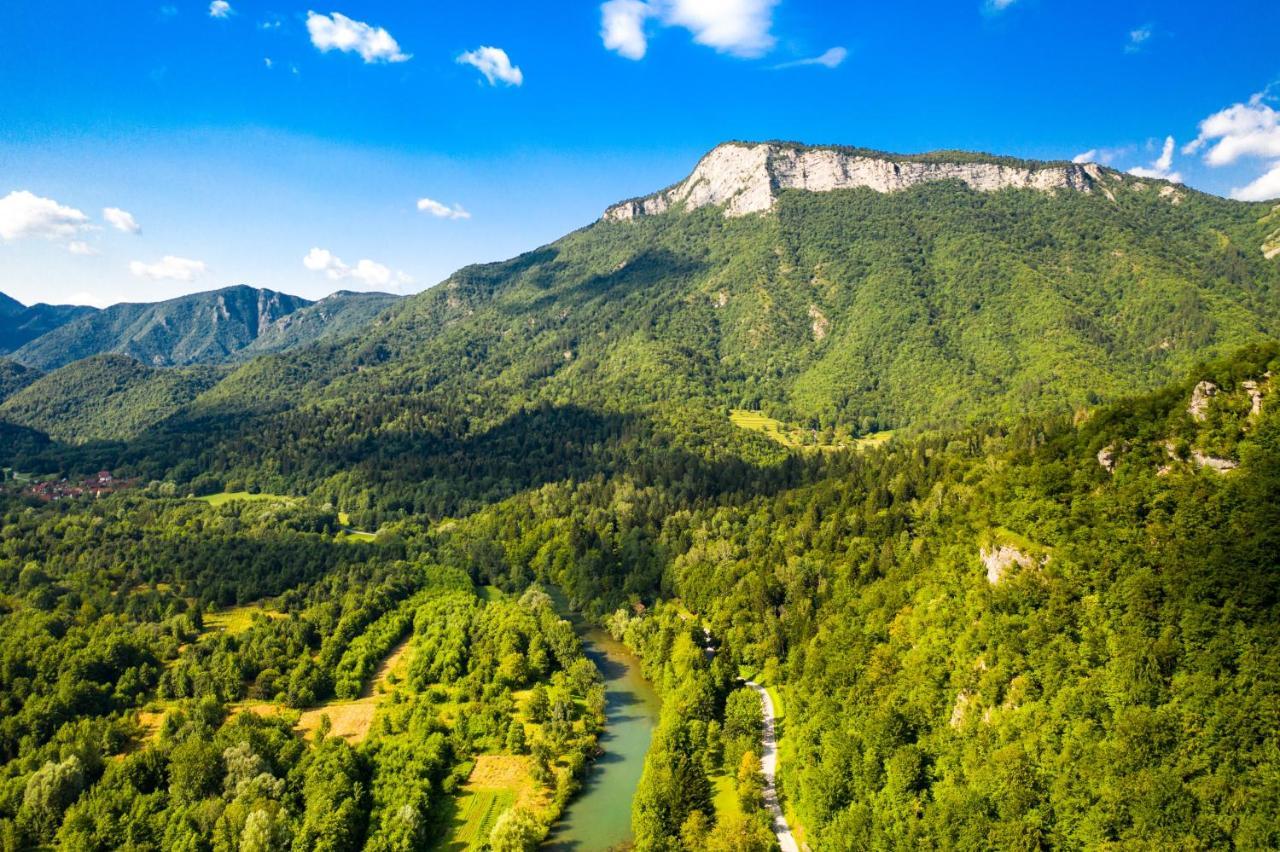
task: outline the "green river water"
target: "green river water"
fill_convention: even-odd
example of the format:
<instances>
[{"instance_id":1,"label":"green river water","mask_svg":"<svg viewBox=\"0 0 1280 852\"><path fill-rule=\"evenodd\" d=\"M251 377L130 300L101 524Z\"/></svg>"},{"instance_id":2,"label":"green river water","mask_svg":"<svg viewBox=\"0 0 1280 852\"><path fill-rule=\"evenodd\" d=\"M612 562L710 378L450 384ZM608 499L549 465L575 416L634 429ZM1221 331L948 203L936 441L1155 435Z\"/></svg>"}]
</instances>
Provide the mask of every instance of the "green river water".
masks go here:
<instances>
[{"instance_id":1,"label":"green river water","mask_svg":"<svg viewBox=\"0 0 1280 852\"><path fill-rule=\"evenodd\" d=\"M601 670L606 686L606 729L599 739L603 753L590 765L582 789L570 803L543 848L560 852L602 852L632 839L630 823L632 800L642 772L644 760L659 713L659 698L642 674L640 660L601 628L589 626L575 615L571 620L581 637L586 653Z\"/></svg>"}]
</instances>

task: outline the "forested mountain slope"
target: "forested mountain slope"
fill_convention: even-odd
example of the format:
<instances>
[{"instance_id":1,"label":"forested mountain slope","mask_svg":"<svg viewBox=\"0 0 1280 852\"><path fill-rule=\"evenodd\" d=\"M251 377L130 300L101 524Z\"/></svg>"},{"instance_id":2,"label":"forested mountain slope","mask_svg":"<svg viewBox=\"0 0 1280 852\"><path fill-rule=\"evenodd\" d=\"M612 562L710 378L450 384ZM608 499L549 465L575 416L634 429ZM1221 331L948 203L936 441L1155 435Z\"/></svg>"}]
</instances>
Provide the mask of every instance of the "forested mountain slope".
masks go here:
<instances>
[{"instance_id":1,"label":"forested mountain slope","mask_svg":"<svg viewBox=\"0 0 1280 852\"><path fill-rule=\"evenodd\" d=\"M244 360L260 354L286 351L324 340L335 340L355 334L398 301L400 297L384 293L339 291L299 309L275 321L252 341L234 354L235 359Z\"/></svg>"},{"instance_id":2,"label":"forested mountain slope","mask_svg":"<svg viewBox=\"0 0 1280 852\"><path fill-rule=\"evenodd\" d=\"M14 393L29 385L40 377L41 373L5 358L0 358L0 402L2 402Z\"/></svg>"},{"instance_id":3,"label":"forested mountain slope","mask_svg":"<svg viewBox=\"0 0 1280 852\"><path fill-rule=\"evenodd\" d=\"M300 297L242 286L189 295L158 303L122 303L75 319L23 346L12 354L14 360L47 371L94 354L123 354L152 366L167 366L220 361L253 340L274 321L310 303Z\"/></svg>"},{"instance_id":4,"label":"forested mountain slope","mask_svg":"<svg viewBox=\"0 0 1280 852\"><path fill-rule=\"evenodd\" d=\"M0 354L10 353L32 340L76 318L94 313L96 309L88 306L36 304L28 307L0 292Z\"/></svg>"},{"instance_id":5,"label":"forested mountain slope","mask_svg":"<svg viewBox=\"0 0 1280 852\"><path fill-rule=\"evenodd\" d=\"M731 217L721 205L676 203L653 215L608 218L510 261L462 269L435 288L392 306L383 318L347 340L251 361L113 462L146 466L147 475L188 479L200 472L275 473L265 489L306 491L321 484L346 501L394 512L452 512L469 503L431 477L433 471L483 465L478 475L460 477L480 501L530 485L525 456L564 456L566 433L597 456L549 468L552 478L620 462L615 446L622 424L700 457L724 451L748 459L767 451L726 424L729 408L761 409L789 422L859 434L889 428L932 429L1015 419L1027 412L1062 412L1157 386L1213 355L1275 333L1280 319L1280 261L1263 257L1270 209L1096 168L1069 178L1060 166L951 154L911 162L949 170L881 191L868 185L817 192L773 187L769 209Z\"/></svg>"},{"instance_id":6,"label":"forested mountain slope","mask_svg":"<svg viewBox=\"0 0 1280 852\"><path fill-rule=\"evenodd\" d=\"M0 420L41 431L53 438L71 443L127 440L174 413L216 382L220 375L216 367L198 367L165 369L151 368L122 355L99 355L72 363L36 379L0 403Z\"/></svg>"}]
</instances>

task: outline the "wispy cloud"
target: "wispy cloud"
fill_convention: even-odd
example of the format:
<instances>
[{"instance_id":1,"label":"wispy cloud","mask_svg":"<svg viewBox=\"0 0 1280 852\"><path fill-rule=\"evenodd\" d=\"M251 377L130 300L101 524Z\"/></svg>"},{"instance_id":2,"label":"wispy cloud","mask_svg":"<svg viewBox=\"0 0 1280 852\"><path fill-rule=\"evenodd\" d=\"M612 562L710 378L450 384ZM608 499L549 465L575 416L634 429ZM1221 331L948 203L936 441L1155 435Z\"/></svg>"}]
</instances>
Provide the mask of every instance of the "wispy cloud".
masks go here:
<instances>
[{"instance_id":1,"label":"wispy cloud","mask_svg":"<svg viewBox=\"0 0 1280 852\"><path fill-rule=\"evenodd\" d=\"M203 261L190 259L170 255L164 257L159 261L150 264L135 260L129 264L130 271L134 276L154 280L170 280L182 282L189 282L204 274L206 270L206 265Z\"/></svg>"},{"instance_id":2,"label":"wispy cloud","mask_svg":"<svg viewBox=\"0 0 1280 852\"><path fill-rule=\"evenodd\" d=\"M451 207L430 198L422 197L417 202L417 209L439 218L460 220L471 219L471 214L456 203Z\"/></svg>"},{"instance_id":3,"label":"wispy cloud","mask_svg":"<svg viewBox=\"0 0 1280 852\"><path fill-rule=\"evenodd\" d=\"M820 66L830 69L836 68L844 62L849 54L845 47L834 47L829 49L822 54L814 57L804 58L779 64L772 67L776 70L807 66Z\"/></svg>"},{"instance_id":4,"label":"wispy cloud","mask_svg":"<svg viewBox=\"0 0 1280 852\"><path fill-rule=\"evenodd\" d=\"M331 280L355 280L369 287L377 287L400 286L412 283L412 278L399 271L395 271L384 265L369 259L362 259L353 266L348 265L327 249L313 247L303 259L303 265L309 270L322 273Z\"/></svg>"},{"instance_id":5,"label":"wispy cloud","mask_svg":"<svg viewBox=\"0 0 1280 852\"><path fill-rule=\"evenodd\" d=\"M626 58L638 60L645 56L648 42L647 25L651 23L659 28L680 27L690 32L695 42L712 48L719 52L743 58L753 58L765 55L774 47L776 40L772 34L773 11L780 0L629 0L610 0L601 6L601 36L605 47Z\"/></svg>"},{"instance_id":6,"label":"wispy cloud","mask_svg":"<svg viewBox=\"0 0 1280 852\"><path fill-rule=\"evenodd\" d=\"M209 7L208 13L211 18L224 19L233 14L233 10L230 4L227 0L212 0Z\"/></svg>"},{"instance_id":7,"label":"wispy cloud","mask_svg":"<svg viewBox=\"0 0 1280 852\"><path fill-rule=\"evenodd\" d=\"M80 210L59 203L51 199L38 196L28 191L23 190L11 192L0 200L0 241L8 241L31 237L49 239L67 239L90 227L89 217Z\"/></svg>"},{"instance_id":8,"label":"wispy cloud","mask_svg":"<svg viewBox=\"0 0 1280 852\"><path fill-rule=\"evenodd\" d=\"M409 60L412 56L402 52L399 45L386 29L355 20L334 11L330 16L308 10L306 24L313 45L324 53L333 50L358 53L366 64L381 62L395 63Z\"/></svg>"},{"instance_id":9,"label":"wispy cloud","mask_svg":"<svg viewBox=\"0 0 1280 852\"><path fill-rule=\"evenodd\" d=\"M134 234L140 233L141 229L132 214L119 208L110 207L103 209L103 218L106 223L117 230L122 232Z\"/></svg>"},{"instance_id":10,"label":"wispy cloud","mask_svg":"<svg viewBox=\"0 0 1280 852\"><path fill-rule=\"evenodd\" d=\"M489 46L482 46L475 50L466 52L456 58L459 64L471 65L481 72L491 86L501 83L508 86L521 86L523 82L523 74L520 68L512 64L507 54L503 49Z\"/></svg>"},{"instance_id":11,"label":"wispy cloud","mask_svg":"<svg viewBox=\"0 0 1280 852\"><path fill-rule=\"evenodd\" d=\"M997 14L1004 11L1016 3L1018 0L986 0L983 9L988 12Z\"/></svg>"},{"instance_id":12,"label":"wispy cloud","mask_svg":"<svg viewBox=\"0 0 1280 852\"><path fill-rule=\"evenodd\" d=\"M1137 53L1143 50L1150 41L1154 34L1153 25L1147 24L1130 31L1128 41L1125 47L1125 52L1130 54Z\"/></svg>"},{"instance_id":13,"label":"wispy cloud","mask_svg":"<svg viewBox=\"0 0 1280 852\"><path fill-rule=\"evenodd\" d=\"M1128 173L1135 176L1152 179L1162 179L1177 183L1183 182L1181 174L1172 170L1172 164L1175 147L1174 137L1168 136L1164 142L1160 156L1148 167L1134 167L1129 169Z\"/></svg>"},{"instance_id":14,"label":"wispy cloud","mask_svg":"<svg viewBox=\"0 0 1280 852\"><path fill-rule=\"evenodd\" d=\"M85 256L97 255L99 252L87 243L83 241L72 241L67 245L67 249L72 255Z\"/></svg>"}]
</instances>

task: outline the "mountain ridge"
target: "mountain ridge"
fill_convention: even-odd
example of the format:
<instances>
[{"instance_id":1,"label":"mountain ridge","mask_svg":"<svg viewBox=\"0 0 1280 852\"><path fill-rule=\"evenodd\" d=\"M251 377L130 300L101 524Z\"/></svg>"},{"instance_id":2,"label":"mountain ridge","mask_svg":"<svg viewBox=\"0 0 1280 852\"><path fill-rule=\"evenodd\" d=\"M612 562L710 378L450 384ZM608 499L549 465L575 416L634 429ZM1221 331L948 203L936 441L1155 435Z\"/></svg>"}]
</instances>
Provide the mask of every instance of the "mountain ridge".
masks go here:
<instances>
[{"instance_id":1,"label":"mountain ridge","mask_svg":"<svg viewBox=\"0 0 1280 852\"><path fill-rule=\"evenodd\" d=\"M779 190L796 189L820 192L864 187L884 193L901 191L926 182L957 180L980 191L1020 188L1042 191L1067 190L1090 193L1108 176L1117 184L1126 179L1118 173L1093 163L1024 160L981 153L943 151L906 155L842 146L818 146L779 141L759 142L732 141L718 145L701 158L687 178L663 190L610 205L601 218L607 221L624 221L646 215L656 215L678 206L690 211L705 206L724 206L726 216L739 216L772 210Z\"/></svg>"}]
</instances>

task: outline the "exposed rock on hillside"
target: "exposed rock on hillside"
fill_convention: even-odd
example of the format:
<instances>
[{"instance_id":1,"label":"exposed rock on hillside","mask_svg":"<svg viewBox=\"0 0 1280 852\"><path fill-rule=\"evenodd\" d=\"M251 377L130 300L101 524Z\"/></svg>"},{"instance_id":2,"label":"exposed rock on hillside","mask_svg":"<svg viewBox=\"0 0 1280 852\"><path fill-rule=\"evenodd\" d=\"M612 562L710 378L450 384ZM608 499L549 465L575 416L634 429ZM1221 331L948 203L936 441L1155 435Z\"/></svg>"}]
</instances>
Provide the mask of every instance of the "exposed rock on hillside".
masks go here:
<instances>
[{"instance_id":1,"label":"exposed rock on hillside","mask_svg":"<svg viewBox=\"0 0 1280 852\"><path fill-rule=\"evenodd\" d=\"M1206 419L1208 406L1211 399L1218 394L1219 390L1217 385L1206 380L1198 383L1193 390L1192 396L1187 410L1191 417L1198 422L1202 422Z\"/></svg>"},{"instance_id":2,"label":"exposed rock on hillside","mask_svg":"<svg viewBox=\"0 0 1280 852\"><path fill-rule=\"evenodd\" d=\"M1025 568L1035 567L1038 563L1034 557L1010 545L993 546L989 548L985 546L980 549L981 560L986 568L988 582L992 585L998 585L1010 569L1015 565Z\"/></svg>"},{"instance_id":3,"label":"exposed rock on hillside","mask_svg":"<svg viewBox=\"0 0 1280 852\"><path fill-rule=\"evenodd\" d=\"M1023 163L958 157L955 163L936 158L906 157L836 148L813 148L777 143L725 143L706 154L689 177L670 189L639 199L625 201L606 210L604 220L625 222L638 216L659 214L681 204L688 211L709 205L724 205L726 217L772 210L779 190L796 189L818 192L864 187L882 193L897 192L928 181L959 180L976 191L989 192L1010 188L1091 192L1105 172L1096 164Z\"/></svg>"}]
</instances>

